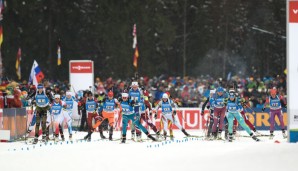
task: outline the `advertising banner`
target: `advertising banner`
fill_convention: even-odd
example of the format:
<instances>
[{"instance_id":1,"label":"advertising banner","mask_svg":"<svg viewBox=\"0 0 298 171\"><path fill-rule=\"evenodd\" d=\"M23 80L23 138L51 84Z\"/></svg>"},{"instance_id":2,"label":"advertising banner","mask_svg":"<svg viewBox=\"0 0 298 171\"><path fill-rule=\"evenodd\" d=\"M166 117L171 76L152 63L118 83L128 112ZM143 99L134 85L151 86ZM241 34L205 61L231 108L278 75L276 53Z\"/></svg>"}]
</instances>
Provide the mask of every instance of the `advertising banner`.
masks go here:
<instances>
[{"instance_id":1,"label":"advertising banner","mask_svg":"<svg viewBox=\"0 0 298 171\"><path fill-rule=\"evenodd\" d=\"M298 98L297 100L298 92L298 50L297 46L298 42L298 1L296 0L290 0L292 1L288 1L288 15L287 24L288 28L287 37L288 57L287 63L288 75L288 85L287 83L288 89L288 93L287 91L288 97L289 119L289 141L292 142L298 142Z\"/></svg>"},{"instance_id":2,"label":"advertising banner","mask_svg":"<svg viewBox=\"0 0 298 171\"><path fill-rule=\"evenodd\" d=\"M205 110L204 115L205 116L201 116L201 108L180 108L177 112L180 124L187 130L202 130L206 129L206 125L209 118L209 110ZM246 116L250 121L255 126L257 130L269 130L270 125L269 118L270 120L269 110L262 112L261 109L256 108L246 109ZM122 118L119 114L119 110L115 110L115 129L119 131L122 127ZM4 123L0 125L0 130L4 129L5 125L17 125L15 124L10 124L11 122L4 118L2 113L0 110L0 118ZM161 112L159 109L157 119L154 119L153 116L150 117L152 121L157 127L159 129L161 128L160 117ZM80 117L75 111L72 116L74 120L73 119L72 125L78 127L80 124L79 120L74 118ZM28 120L27 124L31 123L33 117L33 113L29 107L28 107L26 112L28 116ZM286 126L288 125L287 120L288 116L285 109L283 109L283 118ZM277 117L275 119L275 130L280 130L280 123ZM24 132L26 126L23 124L18 126L22 126L21 133L25 133ZM33 136L34 134L34 128L30 135ZM173 129L179 129L175 126L173 126ZM63 127L67 128L65 122ZM146 127L148 126L145 123L142 124ZM239 126L238 130L243 130ZM19 118L13 118L13 120ZM26 124L26 121L22 122Z\"/></svg>"},{"instance_id":3,"label":"advertising banner","mask_svg":"<svg viewBox=\"0 0 298 171\"><path fill-rule=\"evenodd\" d=\"M80 90L89 90L93 91L92 86L93 88L94 82L94 68L93 61L89 60L71 60L69 63L69 78L71 86L71 91L75 93Z\"/></svg>"}]
</instances>

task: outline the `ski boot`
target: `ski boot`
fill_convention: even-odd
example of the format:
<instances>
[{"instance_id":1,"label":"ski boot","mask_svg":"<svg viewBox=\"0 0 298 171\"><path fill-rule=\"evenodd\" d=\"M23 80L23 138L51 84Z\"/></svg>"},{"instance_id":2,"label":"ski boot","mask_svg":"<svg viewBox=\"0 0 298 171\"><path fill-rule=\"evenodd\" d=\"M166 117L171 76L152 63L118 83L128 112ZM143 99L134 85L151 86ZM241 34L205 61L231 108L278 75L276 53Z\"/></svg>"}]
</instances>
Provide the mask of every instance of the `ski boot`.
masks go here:
<instances>
[{"instance_id":1,"label":"ski boot","mask_svg":"<svg viewBox=\"0 0 298 171\"><path fill-rule=\"evenodd\" d=\"M70 134L69 137L69 141L73 141L72 136L72 134Z\"/></svg>"},{"instance_id":2,"label":"ski boot","mask_svg":"<svg viewBox=\"0 0 298 171\"><path fill-rule=\"evenodd\" d=\"M56 143L59 141L59 136L60 135L56 134L54 140L55 144Z\"/></svg>"},{"instance_id":3,"label":"ski boot","mask_svg":"<svg viewBox=\"0 0 298 171\"><path fill-rule=\"evenodd\" d=\"M135 134L133 132L131 135L131 140L135 141Z\"/></svg>"},{"instance_id":4,"label":"ski boot","mask_svg":"<svg viewBox=\"0 0 298 171\"><path fill-rule=\"evenodd\" d=\"M45 144L48 140L46 135L44 133L42 136L42 142L45 142Z\"/></svg>"},{"instance_id":5,"label":"ski boot","mask_svg":"<svg viewBox=\"0 0 298 171\"><path fill-rule=\"evenodd\" d=\"M109 140L112 141L113 139L112 138L113 134L109 134Z\"/></svg>"},{"instance_id":6,"label":"ski boot","mask_svg":"<svg viewBox=\"0 0 298 171\"><path fill-rule=\"evenodd\" d=\"M112 141L113 131L113 126L110 126L109 131L109 140Z\"/></svg>"},{"instance_id":7,"label":"ski boot","mask_svg":"<svg viewBox=\"0 0 298 171\"><path fill-rule=\"evenodd\" d=\"M257 135L251 135L252 139L258 142L259 141L261 140L255 136Z\"/></svg>"},{"instance_id":8,"label":"ski boot","mask_svg":"<svg viewBox=\"0 0 298 171\"><path fill-rule=\"evenodd\" d=\"M122 139L121 142L123 145L126 141L126 135L122 135Z\"/></svg>"},{"instance_id":9,"label":"ski boot","mask_svg":"<svg viewBox=\"0 0 298 171\"><path fill-rule=\"evenodd\" d=\"M49 135L46 135L46 141L48 142L50 140Z\"/></svg>"},{"instance_id":10,"label":"ski boot","mask_svg":"<svg viewBox=\"0 0 298 171\"><path fill-rule=\"evenodd\" d=\"M230 133L228 135L228 142L232 142L233 140L233 135L234 134Z\"/></svg>"},{"instance_id":11,"label":"ski boot","mask_svg":"<svg viewBox=\"0 0 298 171\"><path fill-rule=\"evenodd\" d=\"M275 137L274 136L273 132L270 131L269 139L271 140Z\"/></svg>"},{"instance_id":12,"label":"ski boot","mask_svg":"<svg viewBox=\"0 0 298 171\"><path fill-rule=\"evenodd\" d=\"M173 130L171 128L169 131L170 133L170 137L172 135L173 137Z\"/></svg>"},{"instance_id":13,"label":"ski boot","mask_svg":"<svg viewBox=\"0 0 298 171\"><path fill-rule=\"evenodd\" d=\"M219 131L216 138L218 140L222 140L221 132Z\"/></svg>"},{"instance_id":14,"label":"ski boot","mask_svg":"<svg viewBox=\"0 0 298 171\"><path fill-rule=\"evenodd\" d=\"M62 141L66 141L65 140L64 134L61 134L61 137Z\"/></svg>"},{"instance_id":15,"label":"ski boot","mask_svg":"<svg viewBox=\"0 0 298 171\"><path fill-rule=\"evenodd\" d=\"M261 136L261 133L259 132L255 129L253 129L254 134L257 136Z\"/></svg>"},{"instance_id":16,"label":"ski boot","mask_svg":"<svg viewBox=\"0 0 298 171\"><path fill-rule=\"evenodd\" d=\"M142 139L140 135L137 135L136 140L138 142L142 142Z\"/></svg>"},{"instance_id":17,"label":"ski boot","mask_svg":"<svg viewBox=\"0 0 298 171\"><path fill-rule=\"evenodd\" d=\"M190 136L190 134L188 134L185 130L185 129L180 130L186 135L184 136ZM173 136L172 133L171 135Z\"/></svg>"},{"instance_id":18,"label":"ski boot","mask_svg":"<svg viewBox=\"0 0 298 171\"><path fill-rule=\"evenodd\" d=\"M33 141L33 144L37 144L38 142L38 137L35 137Z\"/></svg>"},{"instance_id":19,"label":"ski boot","mask_svg":"<svg viewBox=\"0 0 298 171\"><path fill-rule=\"evenodd\" d=\"M148 133L147 132L147 137L154 141L157 141L153 136Z\"/></svg>"},{"instance_id":20,"label":"ski boot","mask_svg":"<svg viewBox=\"0 0 298 171\"><path fill-rule=\"evenodd\" d=\"M282 135L285 140L287 137L287 136L284 130L282 130Z\"/></svg>"},{"instance_id":21,"label":"ski boot","mask_svg":"<svg viewBox=\"0 0 298 171\"><path fill-rule=\"evenodd\" d=\"M232 135L232 139L235 140L236 140L236 133L239 138L239 134L236 132L235 131Z\"/></svg>"},{"instance_id":22,"label":"ski boot","mask_svg":"<svg viewBox=\"0 0 298 171\"><path fill-rule=\"evenodd\" d=\"M210 142L211 141L215 140L216 136L216 133L212 132L211 136L209 138Z\"/></svg>"},{"instance_id":23,"label":"ski boot","mask_svg":"<svg viewBox=\"0 0 298 171\"><path fill-rule=\"evenodd\" d=\"M166 140L167 138L167 132L164 131L163 135L163 139Z\"/></svg>"},{"instance_id":24,"label":"ski boot","mask_svg":"<svg viewBox=\"0 0 298 171\"><path fill-rule=\"evenodd\" d=\"M101 139L105 139L107 138L103 135L103 131L99 131Z\"/></svg>"},{"instance_id":25,"label":"ski boot","mask_svg":"<svg viewBox=\"0 0 298 171\"><path fill-rule=\"evenodd\" d=\"M157 131L156 134L156 139L159 139L160 137L160 131Z\"/></svg>"},{"instance_id":26,"label":"ski boot","mask_svg":"<svg viewBox=\"0 0 298 171\"><path fill-rule=\"evenodd\" d=\"M90 130L88 133L84 138L84 140L89 141L91 141L91 136L92 132Z\"/></svg>"}]
</instances>

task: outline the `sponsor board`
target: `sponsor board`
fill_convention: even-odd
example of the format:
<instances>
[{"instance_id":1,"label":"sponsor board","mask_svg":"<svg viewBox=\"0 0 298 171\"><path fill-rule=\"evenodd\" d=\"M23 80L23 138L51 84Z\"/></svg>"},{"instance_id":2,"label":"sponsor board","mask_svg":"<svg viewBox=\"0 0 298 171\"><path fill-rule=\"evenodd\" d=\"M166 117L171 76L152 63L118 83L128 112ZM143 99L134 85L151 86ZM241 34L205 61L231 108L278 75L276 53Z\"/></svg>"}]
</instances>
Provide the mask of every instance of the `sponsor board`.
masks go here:
<instances>
[{"instance_id":1,"label":"sponsor board","mask_svg":"<svg viewBox=\"0 0 298 171\"><path fill-rule=\"evenodd\" d=\"M205 116L201 116L201 109L199 108L180 108L177 112L180 124L186 129L197 129L197 130L206 128L206 124L209 117L209 110L205 110L204 115ZM270 124L270 114L266 111L262 112L261 109L251 108L255 111L250 110L246 110L246 115L252 124L256 126L256 129L261 130L269 130ZM118 122L116 126L117 126L118 131L121 127L122 125L122 117L119 118L119 110L115 110L115 123ZM154 124L158 127L160 127L160 116L161 112L159 109L157 119L155 119L151 115L151 119ZM283 109L283 117L285 124L286 127L287 125L287 117L288 117L285 109ZM27 108L27 112L29 121L28 124L32 118L32 113L30 109L31 108ZM277 117L275 119L275 126L278 131L280 128L280 123ZM73 116L75 116L76 121L77 119L81 117L74 111ZM73 126L78 126L78 122L73 121ZM178 129L175 125L173 129ZM1 117L1 113L0 111L0 115ZM253 113L256 112L255 114Z\"/></svg>"}]
</instances>

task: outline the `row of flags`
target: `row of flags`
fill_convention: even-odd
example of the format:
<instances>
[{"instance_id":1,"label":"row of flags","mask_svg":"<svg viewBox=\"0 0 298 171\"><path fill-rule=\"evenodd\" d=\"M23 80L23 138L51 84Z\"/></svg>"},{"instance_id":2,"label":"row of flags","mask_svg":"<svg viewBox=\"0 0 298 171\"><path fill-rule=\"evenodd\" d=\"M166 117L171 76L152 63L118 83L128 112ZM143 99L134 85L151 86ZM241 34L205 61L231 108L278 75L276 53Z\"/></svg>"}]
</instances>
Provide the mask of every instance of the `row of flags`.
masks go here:
<instances>
[{"instance_id":1,"label":"row of flags","mask_svg":"<svg viewBox=\"0 0 298 171\"><path fill-rule=\"evenodd\" d=\"M37 62L34 60L29 79L29 82L34 83L32 84L36 85L44 78L44 74L41 71L39 67ZM138 60L139 56L137 40L137 35L136 24L134 24L133 27L133 47L134 51L133 60L133 65L136 69L137 71L138 64ZM19 48L17 53L16 60L15 70L16 68L16 74L19 80L21 80L21 61L22 59L21 48ZM61 59L61 54L60 39L57 46L57 64L58 66L62 64ZM0 48L3 40L2 33L2 27L0 24ZM0 0L0 4L2 1L3 0ZM0 9L1 11L1 7Z\"/></svg>"}]
</instances>

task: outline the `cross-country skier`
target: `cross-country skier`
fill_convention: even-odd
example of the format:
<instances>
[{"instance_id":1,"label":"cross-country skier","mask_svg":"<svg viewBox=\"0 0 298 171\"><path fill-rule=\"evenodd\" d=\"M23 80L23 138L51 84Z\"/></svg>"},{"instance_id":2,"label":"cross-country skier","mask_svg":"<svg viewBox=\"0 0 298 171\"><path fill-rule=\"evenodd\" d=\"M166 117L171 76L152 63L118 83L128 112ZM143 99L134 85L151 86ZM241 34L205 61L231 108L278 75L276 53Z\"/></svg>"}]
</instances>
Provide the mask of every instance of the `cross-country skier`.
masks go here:
<instances>
[{"instance_id":1,"label":"cross-country skier","mask_svg":"<svg viewBox=\"0 0 298 171\"><path fill-rule=\"evenodd\" d=\"M168 120L169 120L181 130L186 136L190 136L181 125L179 122L178 115L177 117L176 110L177 112L177 107L172 100L169 99L168 94L164 93L162 96L162 100L159 102L155 108L154 113L158 113L157 112L160 106L162 110L161 117L161 119L163 123L164 134L164 138L166 139L168 128Z\"/></svg>"},{"instance_id":2,"label":"cross-country skier","mask_svg":"<svg viewBox=\"0 0 298 171\"><path fill-rule=\"evenodd\" d=\"M210 110L210 113L207 121L208 125L206 125L207 129L207 133L206 137L207 141L210 137L210 133L211 134L214 121L214 107L211 103L210 105L210 97L211 99L215 92L214 88L213 90L210 90L209 96L206 100L202 106L201 113L202 116L204 116L204 113L206 105L208 104L207 108Z\"/></svg>"},{"instance_id":3,"label":"cross-country skier","mask_svg":"<svg viewBox=\"0 0 298 171\"><path fill-rule=\"evenodd\" d=\"M134 109L135 101L133 100L129 100L128 97L129 97L128 93L122 93L122 100L120 104L120 113L122 113L122 138L121 143L125 143L126 141L126 135L128 122L131 120L133 124L134 124L146 134L148 138L153 139L151 140L156 141L156 139L150 135L147 129L140 124L139 117L140 117L138 113L136 113Z\"/></svg>"},{"instance_id":4,"label":"cross-country skier","mask_svg":"<svg viewBox=\"0 0 298 171\"><path fill-rule=\"evenodd\" d=\"M100 110L102 110L99 114L98 120L96 122L94 126L93 124L93 129L95 129L99 126L100 126L102 122L106 119L108 119L109 125L109 140L112 140L113 133L114 119L115 112L116 108L116 106L120 107L119 104L118 100L114 98L114 93L111 91L109 91L108 94L108 98L104 99L103 104L101 107L102 109ZM105 138L103 135L102 129L101 131L100 129L100 134L101 138Z\"/></svg>"},{"instance_id":5,"label":"cross-country skier","mask_svg":"<svg viewBox=\"0 0 298 171\"><path fill-rule=\"evenodd\" d=\"M66 118L66 122L68 127L69 136L69 140L72 140L72 118L74 102L78 100L74 97L72 95L70 91L67 91L66 94L65 98L61 100L65 102L66 106L66 111L64 113L64 118Z\"/></svg>"},{"instance_id":6,"label":"cross-country skier","mask_svg":"<svg viewBox=\"0 0 298 171\"><path fill-rule=\"evenodd\" d=\"M239 111L242 107L240 101L236 96L234 92L230 92L229 95L229 97L226 103L227 114L228 124L229 124L228 127L229 134L228 137L229 142L232 142L233 138L233 122L235 117L239 123L252 138L253 139L256 141L260 141L259 140L251 131L244 121L244 120Z\"/></svg>"},{"instance_id":7,"label":"cross-country skier","mask_svg":"<svg viewBox=\"0 0 298 171\"><path fill-rule=\"evenodd\" d=\"M222 129L223 131L224 121L225 117L226 107L224 103L224 100L228 97L223 88L222 87L218 87L215 94L214 94L210 100L210 101L214 107L214 122L212 128L212 135L211 139L222 139L221 135ZM216 136L217 128L217 124L219 124L218 129L217 138Z\"/></svg>"},{"instance_id":8,"label":"cross-country skier","mask_svg":"<svg viewBox=\"0 0 298 171\"><path fill-rule=\"evenodd\" d=\"M65 109L66 107L66 103L60 99L60 95L58 94L54 95L55 99L51 106L51 108L50 112L53 118L55 130L55 142L59 141L58 140L59 132L59 125L63 125L62 124L64 120L64 116L62 112L63 108ZM63 135L63 132L60 134Z\"/></svg>"},{"instance_id":9,"label":"cross-country skier","mask_svg":"<svg viewBox=\"0 0 298 171\"><path fill-rule=\"evenodd\" d=\"M40 122L42 126L42 139L43 141L47 141L46 138L46 132L47 132L46 128L47 112L50 108L50 97L47 96L44 90L44 86L42 84L38 84L36 93L34 93L30 94L29 98L32 98L36 105L36 118L35 135L34 142L32 143L36 144L38 142L39 132Z\"/></svg>"},{"instance_id":10,"label":"cross-country skier","mask_svg":"<svg viewBox=\"0 0 298 171\"><path fill-rule=\"evenodd\" d=\"M91 141L91 135L94 130L92 124L92 120L95 119L95 121L98 117L97 111L98 105L96 101L94 100L93 95L91 91L90 91L86 94L88 94L88 99L87 97L85 105L86 107L87 116L88 130L88 134L83 138L86 139L89 141Z\"/></svg>"},{"instance_id":11,"label":"cross-country skier","mask_svg":"<svg viewBox=\"0 0 298 171\"><path fill-rule=\"evenodd\" d=\"M257 136L260 135L261 135L256 129L254 125L250 122L248 118L245 114L245 113L244 109L248 107L248 105L245 100L246 99L241 99L240 102L241 100L241 105L242 107L240 111L240 113L244 119L245 122L249 127ZM237 123L236 119L235 121L234 119L234 127L236 127ZM236 96L237 98L237 93Z\"/></svg>"},{"instance_id":12,"label":"cross-country skier","mask_svg":"<svg viewBox=\"0 0 298 171\"><path fill-rule=\"evenodd\" d=\"M142 91L140 87L139 89L139 85L138 82L134 81L133 81L131 85L131 88L128 93L129 95L130 100L134 101L135 105L134 103L134 112L137 114L141 113L140 112L140 102L142 94ZM136 129L134 124L132 122L130 126L131 130L132 138L134 141L135 137L135 131Z\"/></svg>"},{"instance_id":13,"label":"cross-country skier","mask_svg":"<svg viewBox=\"0 0 298 171\"><path fill-rule=\"evenodd\" d=\"M156 134L157 136L158 137L160 133L157 129L155 125L152 122L150 118L150 114L152 111L152 106L148 100L149 93L146 89L143 94L143 96L140 101L140 121L142 124L142 121L146 122L147 125L151 127ZM141 141L141 132L137 126L136 129L137 141Z\"/></svg>"},{"instance_id":14,"label":"cross-country skier","mask_svg":"<svg viewBox=\"0 0 298 171\"><path fill-rule=\"evenodd\" d=\"M81 121L79 130L81 131L85 131L89 129L85 128L88 127L87 118L86 103L86 101L88 97L88 91L83 91L83 97L79 100L78 105L78 114L81 115Z\"/></svg>"},{"instance_id":15,"label":"cross-country skier","mask_svg":"<svg viewBox=\"0 0 298 171\"><path fill-rule=\"evenodd\" d=\"M274 88L270 90L270 96L267 98L263 108L262 107L262 111L264 111L266 106L269 104L270 112L270 138L271 140L274 136L275 118L275 116L277 116L280 122L280 124L282 132L283 137L286 138L287 136L285 132L285 127L283 119L282 104L283 103L286 107L286 102L284 98L280 95L277 95L277 90L274 86Z\"/></svg>"}]
</instances>

